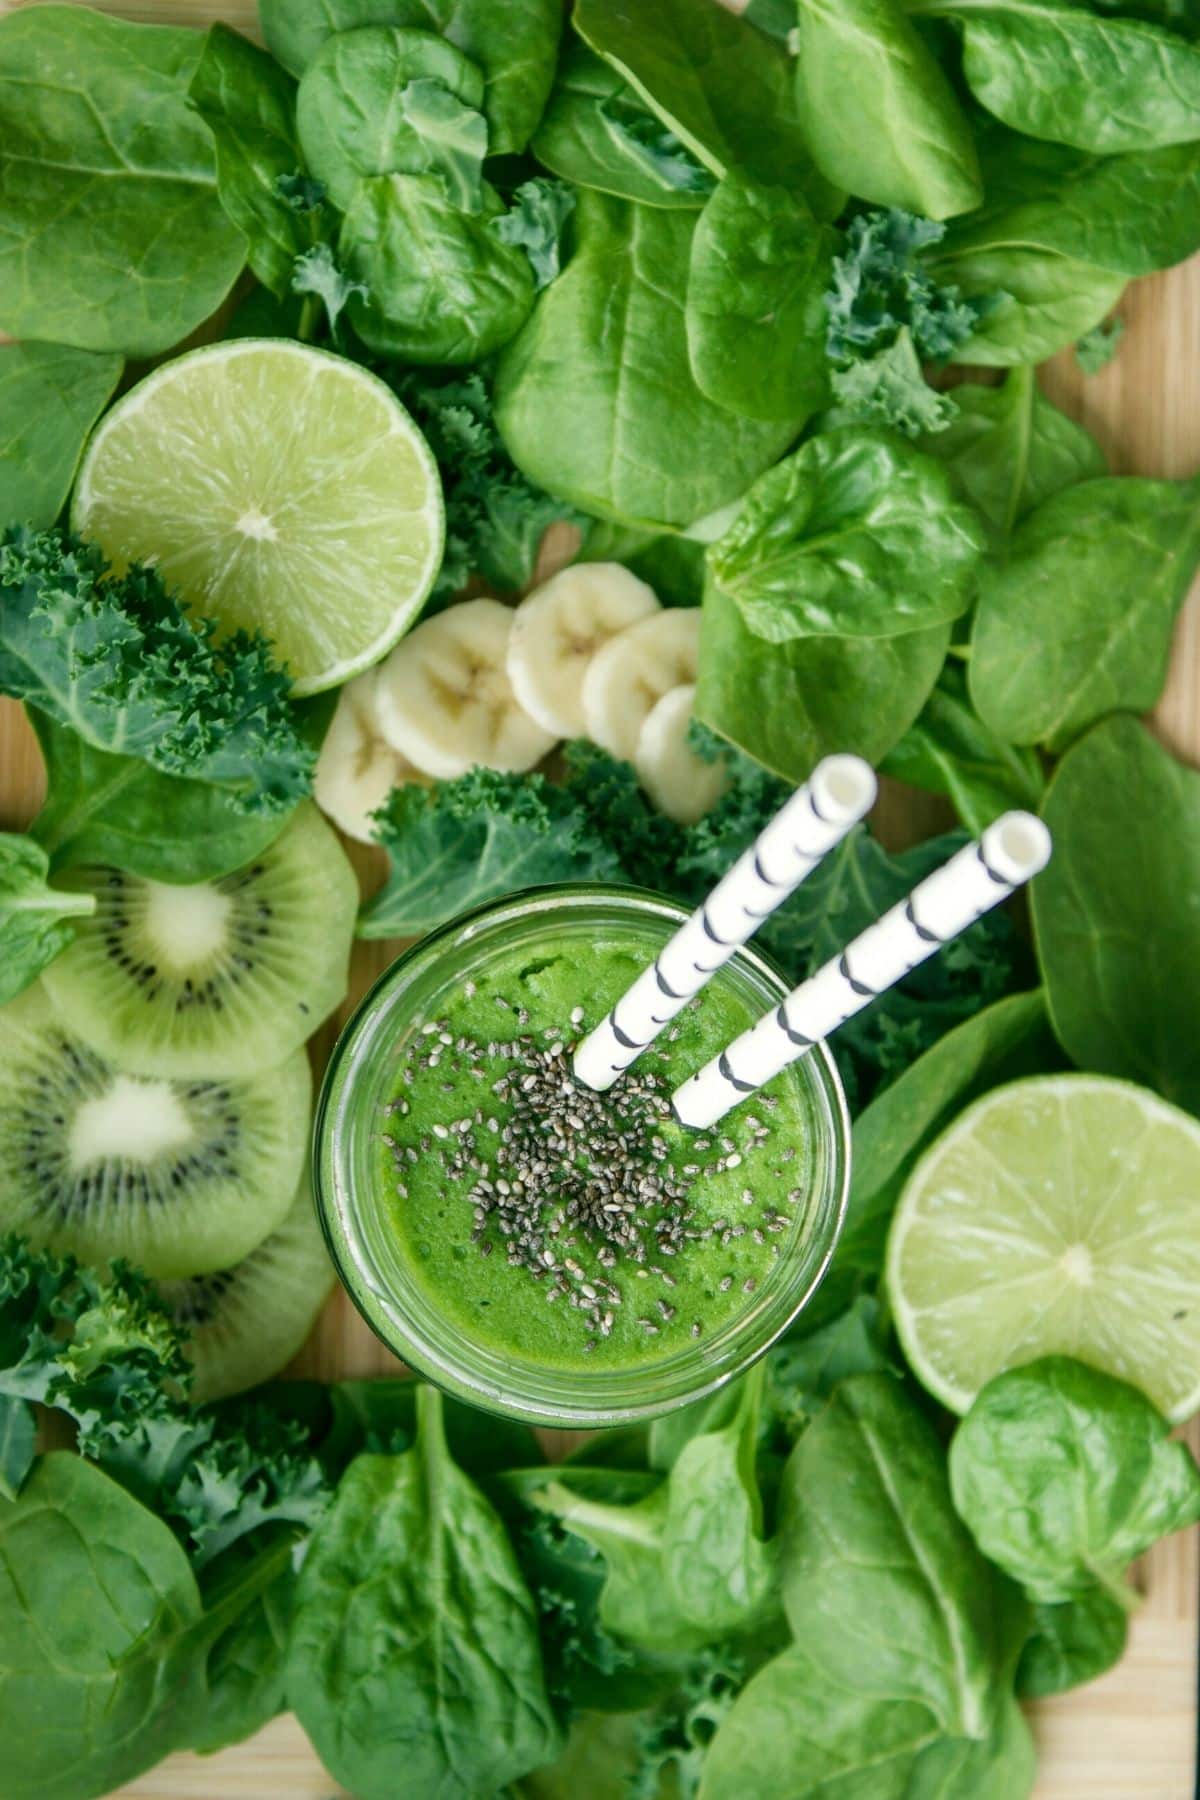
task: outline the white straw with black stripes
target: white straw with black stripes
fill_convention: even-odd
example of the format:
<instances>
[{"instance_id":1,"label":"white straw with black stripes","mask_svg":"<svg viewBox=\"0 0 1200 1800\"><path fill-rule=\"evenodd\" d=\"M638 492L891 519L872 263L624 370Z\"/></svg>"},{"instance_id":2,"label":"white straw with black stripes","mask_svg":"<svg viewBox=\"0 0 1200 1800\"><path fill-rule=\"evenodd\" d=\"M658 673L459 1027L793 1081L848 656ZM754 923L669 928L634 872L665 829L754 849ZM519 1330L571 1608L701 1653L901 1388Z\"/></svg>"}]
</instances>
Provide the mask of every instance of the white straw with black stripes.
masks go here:
<instances>
[{"instance_id":1,"label":"white straw with black stripes","mask_svg":"<svg viewBox=\"0 0 1200 1800\"><path fill-rule=\"evenodd\" d=\"M1027 812L1011 812L996 820L977 842L965 847L792 993L674 1093L672 1103L677 1120L691 1128L706 1129L941 948L1044 867L1051 852L1051 836L1042 821Z\"/></svg>"},{"instance_id":2,"label":"white straw with black stripes","mask_svg":"<svg viewBox=\"0 0 1200 1800\"><path fill-rule=\"evenodd\" d=\"M876 794L875 776L869 765L854 755L826 757L694 913L575 1052L572 1069L578 1082L596 1091L606 1091L709 979L809 875L819 862L870 809Z\"/></svg>"}]
</instances>

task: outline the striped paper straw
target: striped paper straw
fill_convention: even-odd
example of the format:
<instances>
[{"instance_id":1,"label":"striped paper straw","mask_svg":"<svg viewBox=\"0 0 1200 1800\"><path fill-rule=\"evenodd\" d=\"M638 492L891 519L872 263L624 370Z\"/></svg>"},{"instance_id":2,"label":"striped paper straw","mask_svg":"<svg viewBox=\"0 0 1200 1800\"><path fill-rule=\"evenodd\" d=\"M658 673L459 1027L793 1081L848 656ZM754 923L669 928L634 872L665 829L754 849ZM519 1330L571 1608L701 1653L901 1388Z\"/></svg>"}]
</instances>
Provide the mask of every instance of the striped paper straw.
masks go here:
<instances>
[{"instance_id":1,"label":"striped paper straw","mask_svg":"<svg viewBox=\"0 0 1200 1800\"><path fill-rule=\"evenodd\" d=\"M806 878L821 859L869 809L876 795L876 780L869 765L854 755L826 757L716 886L705 902L679 929L649 968L643 971L602 1022L578 1046L572 1063L576 1080L595 1091L606 1091L690 1000Z\"/></svg>"},{"instance_id":2,"label":"striped paper straw","mask_svg":"<svg viewBox=\"0 0 1200 1800\"><path fill-rule=\"evenodd\" d=\"M801 984L777 1007L675 1091L671 1102L677 1119L687 1126L706 1130L731 1110L977 920L1045 866L1051 852L1051 836L1042 821L1029 813L1011 812L994 822L977 842L965 847L860 935L842 953Z\"/></svg>"}]
</instances>

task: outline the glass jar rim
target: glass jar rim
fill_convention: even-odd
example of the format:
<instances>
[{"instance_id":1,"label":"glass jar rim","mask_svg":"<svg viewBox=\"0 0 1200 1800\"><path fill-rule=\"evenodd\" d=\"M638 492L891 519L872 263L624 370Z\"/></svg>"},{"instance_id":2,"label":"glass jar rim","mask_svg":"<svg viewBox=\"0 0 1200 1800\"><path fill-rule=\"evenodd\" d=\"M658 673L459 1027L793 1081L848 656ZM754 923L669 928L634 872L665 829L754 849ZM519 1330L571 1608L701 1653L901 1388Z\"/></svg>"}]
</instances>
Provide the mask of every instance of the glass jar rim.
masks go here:
<instances>
[{"instance_id":1,"label":"glass jar rim","mask_svg":"<svg viewBox=\"0 0 1200 1800\"><path fill-rule=\"evenodd\" d=\"M716 1332L657 1361L595 1370L563 1369L510 1357L472 1339L413 1282L405 1283L399 1257L391 1258L369 1171L369 1142L378 1140L378 1121L371 1099L355 1100L371 1078L382 1092L381 1065L394 1057L406 1004L410 1026L426 1015L412 1010L423 976L519 940L526 925L532 934L609 919L648 925L665 939L688 915L688 908L650 890L595 882L528 889L473 909L440 926L398 955L363 997L334 1045L318 1098L313 1131L313 1174L318 1214L336 1269L351 1298L377 1336L416 1372L469 1404L534 1424L573 1429L635 1423L704 1397L739 1376L785 1332L808 1304L828 1269L847 1208L850 1167L850 1121L840 1077L826 1044L818 1044L796 1065L819 1141L814 1191L798 1244L778 1259L754 1299ZM736 951L728 970L758 989L764 1011L784 997L790 986L768 958L748 947Z\"/></svg>"}]
</instances>

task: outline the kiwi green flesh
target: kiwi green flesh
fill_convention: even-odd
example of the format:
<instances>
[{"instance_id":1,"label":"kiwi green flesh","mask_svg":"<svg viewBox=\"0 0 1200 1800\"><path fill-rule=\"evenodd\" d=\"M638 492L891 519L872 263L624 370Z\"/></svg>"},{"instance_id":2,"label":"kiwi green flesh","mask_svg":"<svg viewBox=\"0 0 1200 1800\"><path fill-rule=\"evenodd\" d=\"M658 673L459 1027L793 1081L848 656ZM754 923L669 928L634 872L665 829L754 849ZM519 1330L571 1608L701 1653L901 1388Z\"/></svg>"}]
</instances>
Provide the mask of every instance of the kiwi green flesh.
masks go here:
<instances>
[{"instance_id":1,"label":"kiwi green flesh","mask_svg":"<svg viewBox=\"0 0 1200 1800\"><path fill-rule=\"evenodd\" d=\"M198 1404L244 1390L276 1375L301 1347L334 1284L334 1273L317 1220L310 1187L305 1179L284 1222L255 1250L237 1266L182 1282L162 1284L160 1290L177 1320L192 1332L189 1350L195 1369L193 1398Z\"/></svg>"},{"instance_id":2,"label":"kiwi green flesh","mask_svg":"<svg viewBox=\"0 0 1200 1800\"><path fill-rule=\"evenodd\" d=\"M128 1075L79 1040L58 1017L39 984L3 1010L5 1053L0 1068L0 1231L18 1230L35 1242L97 1265L122 1256L156 1278L183 1277L230 1266L248 1255L286 1216L306 1159L312 1077L303 1051L254 1079L211 1081Z\"/></svg>"},{"instance_id":3,"label":"kiwi green flesh","mask_svg":"<svg viewBox=\"0 0 1200 1800\"><path fill-rule=\"evenodd\" d=\"M345 995L358 896L354 874L334 834L312 806L305 805L277 840L247 867L214 882L174 887L106 868L77 871L71 884L96 894L97 909L49 971L47 986L57 1009L81 1038L128 1070L164 1075L228 1078L272 1067L296 1050Z\"/></svg>"}]
</instances>

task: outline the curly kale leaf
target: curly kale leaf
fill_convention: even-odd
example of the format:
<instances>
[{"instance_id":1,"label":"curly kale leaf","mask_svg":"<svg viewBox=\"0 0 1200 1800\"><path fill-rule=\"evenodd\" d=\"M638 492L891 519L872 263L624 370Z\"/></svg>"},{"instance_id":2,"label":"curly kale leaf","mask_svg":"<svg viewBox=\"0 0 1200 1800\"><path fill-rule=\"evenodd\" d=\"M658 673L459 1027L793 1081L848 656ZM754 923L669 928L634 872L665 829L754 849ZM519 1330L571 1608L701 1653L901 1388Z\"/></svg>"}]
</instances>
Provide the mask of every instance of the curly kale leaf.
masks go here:
<instances>
[{"instance_id":1,"label":"curly kale leaf","mask_svg":"<svg viewBox=\"0 0 1200 1800\"><path fill-rule=\"evenodd\" d=\"M575 206L575 189L567 182L537 176L515 189L508 212L493 221L493 229L502 242L522 247L528 256L538 290L548 285L561 271L561 239L567 221Z\"/></svg>"},{"instance_id":2,"label":"curly kale leaf","mask_svg":"<svg viewBox=\"0 0 1200 1800\"><path fill-rule=\"evenodd\" d=\"M220 640L213 621L191 619L152 568L136 567L114 576L98 549L60 530L37 533L16 526L0 536L0 691L35 705L97 749L139 758L166 774L195 777L226 789L238 810L250 814L283 813L310 790L315 754L303 740L289 696L290 679L264 639L240 631Z\"/></svg>"}]
</instances>

